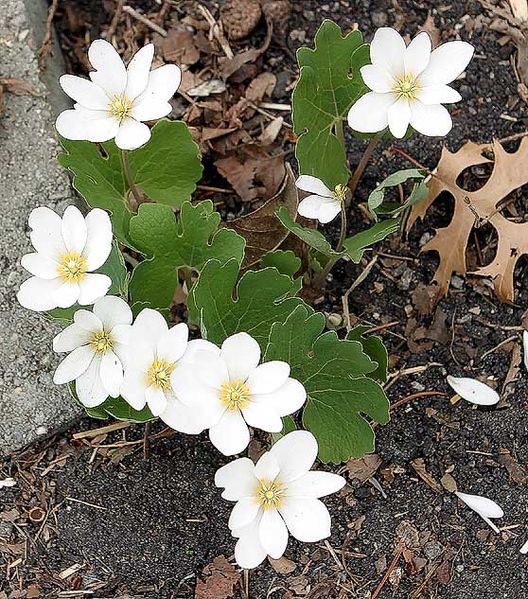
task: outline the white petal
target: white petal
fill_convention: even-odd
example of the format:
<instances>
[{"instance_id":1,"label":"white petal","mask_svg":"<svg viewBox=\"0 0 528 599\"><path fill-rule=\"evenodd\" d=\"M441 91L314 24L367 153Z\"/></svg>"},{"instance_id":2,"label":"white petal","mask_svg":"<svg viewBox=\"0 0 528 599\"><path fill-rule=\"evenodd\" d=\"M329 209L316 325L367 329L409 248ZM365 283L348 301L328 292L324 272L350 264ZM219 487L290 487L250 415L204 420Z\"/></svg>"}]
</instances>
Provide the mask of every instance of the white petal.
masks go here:
<instances>
[{"instance_id":1,"label":"white petal","mask_svg":"<svg viewBox=\"0 0 528 599\"><path fill-rule=\"evenodd\" d=\"M249 426L263 430L267 432L280 432L283 427L282 419L274 409L273 405L270 404L263 401L259 403L252 401L246 407L242 408L242 413L246 421Z\"/></svg>"},{"instance_id":2,"label":"white petal","mask_svg":"<svg viewBox=\"0 0 528 599\"><path fill-rule=\"evenodd\" d=\"M139 410L143 409L146 403L145 391L146 389L146 380L145 373L135 368L127 367L121 388L121 395L135 410Z\"/></svg>"},{"instance_id":3,"label":"white petal","mask_svg":"<svg viewBox=\"0 0 528 599\"><path fill-rule=\"evenodd\" d=\"M137 51L128 65L127 72L127 83L125 91L125 96L131 100L133 100L141 94L146 89L149 78L150 70L154 53L154 45L149 43Z\"/></svg>"},{"instance_id":4,"label":"white petal","mask_svg":"<svg viewBox=\"0 0 528 599\"><path fill-rule=\"evenodd\" d=\"M304 386L297 380L289 378L282 386L271 394L259 395L253 396L253 402L257 403L262 402L270 402L279 416L285 416L293 413L300 409L306 400L306 392Z\"/></svg>"},{"instance_id":5,"label":"white petal","mask_svg":"<svg viewBox=\"0 0 528 599\"><path fill-rule=\"evenodd\" d=\"M139 148L149 141L151 134L148 126L132 118L125 118L121 123L115 139L115 143L120 149L127 150L133 150Z\"/></svg>"},{"instance_id":6,"label":"white petal","mask_svg":"<svg viewBox=\"0 0 528 599\"><path fill-rule=\"evenodd\" d=\"M250 497L254 495L258 485L258 481L254 474L255 466L250 458L244 457L235 460L218 469L215 475L214 482L217 487L225 488L221 495L224 499L231 501L236 501L244 497Z\"/></svg>"},{"instance_id":7,"label":"white petal","mask_svg":"<svg viewBox=\"0 0 528 599\"><path fill-rule=\"evenodd\" d=\"M318 447L315 437L309 431L293 431L283 437L273 445L270 451L277 460L280 466L280 472L281 480L287 483L296 480L308 472L315 461L317 455Z\"/></svg>"},{"instance_id":8,"label":"white petal","mask_svg":"<svg viewBox=\"0 0 528 599\"><path fill-rule=\"evenodd\" d=\"M528 331L524 330L526 331L523 331L523 346L524 364L526 369L528 369Z\"/></svg>"},{"instance_id":9,"label":"white petal","mask_svg":"<svg viewBox=\"0 0 528 599\"><path fill-rule=\"evenodd\" d=\"M256 340L246 333L242 332L231 336L224 341L221 348L221 357L225 362L227 366L231 380L241 380L245 381L249 375L257 366L260 360L260 348Z\"/></svg>"},{"instance_id":10,"label":"white petal","mask_svg":"<svg viewBox=\"0 0 528 599\"><path fill-rule=\"evenodd\" d=\"M78 303L81 305L91 305L98 299L104 296L108 291L112 282L110 278L106 275L98 273L87 273L79 284L80 294L79 292Z\"/></svg>"},{"instance_id":11,"label":"white petal","mask_svg":"<svg viewBox=\"0 0 528 599\"><path fill-rule=\"evenodd\" d=\"M203 351L210 352L216 355L220 355L220 350L217 346L207 340L199 339L188 341L185 353L180 360L180 364L189 364L195 362L196 355L198 351Z\"/></svg>"},{"instance_id":12,"label":"white petal","mask_svg":"<svg viewBox=\"0 0 528 599\"><path fill-rule=\"evenodd\" d=\"M341 203L336 200L329 200L320 204L318 213L317 218L323 225L333 220L341 211Z\"/></svg>"},{"instance_id":13,"label":"white petal","mask_svg":"<svg viewBox=\"0 0 528 599\"><path fill-rule=\"evenodd\" d=\"M418 34L407 47L404 54L405 71L406 75L412 75L415 77L424 71L429 63L432 48L431 39L425 31Z\"/></svg>"},{"instance_id":14,"label":"white petal","mask_svg":"<svg viewBox=\"0 0 528 599\"><path fill-rule=\"evenodd\" d=\"M145 308L139 313L134 322L133 327L133 337L141 343L146 343L154 351L160 338L168 332L168 326L166 320L160 313L155 310L149 308Z\"/></svg>"},{"instance_id":15,"label":"white petal","mask_svg":"<svg viewBox=\"0 0 528 599\"><path fill-rule=\"evenodd\" d=\"M404 72L404 57L406 46L402 36L394 29L387 27L382 27L377 30L370 45L370 52L371 62L380 68L384 69L391 75L396 77L401 76Z\"/></svg>"},{"instance_id":16,"label":"white petal","mask_svg":"<svg viewBox=\"0 0 528 599\"><path fill-rule=\"evenodd\" d=\"M62 137L72 140L84 140L94 142L104 142L114 138L117 134L119 129L119 121L107 114L109 113L99 111L89 114L88 111L83 111L76 109L71 109L61 112L57 118L55 125L57 131Z\"/></svg>"},{"instance_id":17,"label":"white petal","mask_svg":"<svg viewBox=\"0 0 528 599\"><path fill-rule=\"evenodd\" d=\"M75 387L77 395L82 404L87 407L95 407L103 403L108 397L108 392L104 386L100 377L100 369L101 357L96 355L88 368L75 382Z\"/></svg>"},{"instance_id":18,"label":"white petal","mask_svg":"<svg viewBox=\"0 0 528 599\"><path fill-rule=\"evenodd\" d=\"M388 112L388 120L389 128L393 136L397 138L403 138L409 126L411 115L411 111L408 100L404 98L401 98L389 107Z\"/></svg>"},{"instance_id":19,"label":"white petal","mask_svg":"<svg viewBox=\"0 0 528 599\"><path fill-rule=\"evenodd\" d=\"M452 129L452 121L449 113L446 108L440 105L426 105L415 99L411 104L411 116L410 123L413 128L420 133L430 136L444 136Z\"/></svg>"},{"instance_id":20,"label":"white petal","mask_svg":"<svg viewBox=\"0 0 528 599\"><path fill-rule=\"evenodd\" d=\"M288 531L284 522L278 511L274 509L269 509L264 511L259 527L259 538L262 545L267 554L274 559L279 559L284 553L286 549L288 541Z\"/></svg>"},{"instance_id":21,"label":"white petal","mask_svg":"<svg viewBox=\"0 0 528 599\"><path fill-rule=\"evenodd\" d=\"M197 350L195 354L195 359L193 363L195 373L199 381L209 388L219 390L225 383L229 381L229 372L226 363L220 356L208 351Z\"/></svg>"},{"instance_id":22,"label":"white petal","mask_svg":"<svg viewBox=\"0 0 528 599\"><path fill-rule=\"evenodd\" d=\"M186 405L204 413L204 418L208 428L216 424L226 409L226 405L221 402L218 390L203 383L195 365L183 364L180 363L171 375L171 382L172 388L177 397Z\"/></svg>"},{"instance_id":23,"label":"white petal","mask_svg":"<svg viewBox=\"0 0 528 599\"><path fill-rule=\"evenodd\" d=\"M448 103L454 103L460 101L462 98L458 91L444 84L438 84L420 88L417 94L417 99L425 105Z\"/></svg>"},{"instance_id":24,"label":"white petal","mask_svg":"<svg viewBox=\"0 0 528 599\"><path fill-rule=\"evenodd\" d=\"M171 328L167 333L162 336L157 345L157 355L159 358L163 358L170 362L176 362L182 357L186 349L189 331L187 325L184 323L179 323Z\"/></svg>"},{"instance_id":25,"label":"white petal","mask_svg":"<svg viewBox=\"0 0 528 599\"><path fill-rule=\"evenodd\" d=\"M317 195L309 195L301 200L298 206L298 214L306 218L314 219L318 219L320 207L325 198L321 196Z\"/></svg>"},{"instance_id":26,"label":"white petal","mask_svg":"<svg viewBox=\"0 0 528 599\"><path fill-rule=\"evenodd\" d=\"M167 405L167 399L164 391L155 387L152 384L145 389L145 395L148 406L154 416L159 416L166 409Z\"/></svg>"},{"instance_id":27,"label":"white petal","mask_svg":"<svg viewBox=\"0 0 528 599\"><path fill-rule=\"evenodd\" d=\"M29 217L28 222L29 226L32 230L30 236L32 244L37 252L53 259L57 259L67 251L63 241L61 232L62 224L62 219L53 211L46 207L39 207L32 210Z\"/></svg>"},{"instance_id":28,"label":"white petal","mask_svg":"<svg viewBox=\"0 0 528 599\"><path fill-rule=\"evenodd\" d=\"M22 267L24 268L33 275L45 279L53 279L58 277L58 262L52 258L49 257L44 254L36 253L32 253L22 256L21 263Z\"/></svg>"},{"instance_id":29,"label":"white petal","mask_svg":"<svg viewBox=\"0 0 528 599\"><path fill-rule=\"evenodd\" d=\"M520 553L524 555L528 554L528 541L526 541L523 545L520 550Z\"/></svg>"},{"instance_id":30,"label":"white petal","mask_svg":"<svg viewBox=\"0 0 528 599\"><path fill-rule=\"evenodd\" d=\"M80 293L80 286L76 283L70 283L62 281L62 283L55 292L54 295L57 307L63 308L67 308L79 301Z\"/></svg>"},{"instance_id":31,"label":"white petal","mask_svg":"<svg viewBox=\"0 0 528 599\"><path fill-rule=\"evenodd\" d=\"M326 507L319 499L311 498L285 497L284 501L279 510L287 526L290 533L298 540L302 542L315 542L321 540L330 536L331 528L331 520L330 515Z\"/></svg>"},{"instance_id":32,"label":"white petal","mask_svg":"<svg viewBox=\"0 0 528 599\"><path fill-rule=\"evenodd\" d=\"M245 527L255 519L260 508L260 505L255 497L243 497L236 503L231 513L228 524L230 529L237 529Z\"/></svg>"},{"instance_id":33,"label":"white petal","mask_svg":"<svg viewBox=\"0 0 528 599\"><path fill-rule=\"evenodd\" d=\"M55 296L56 291L62 284L62 279L59 278L50 280L32 277L22 283L17 294L17 300L25 308L36 311L45 311L53 309L57 307Z\"/></svg>"},{"instance_id":34,"label":"white petal","mask_svg":"<svg viewBox=\"0 0 528 599\"><path fill-rule=\"evenodd\" d=\"M104 40L98 39L91 43L88 52L88 57L92 66L97 70L90 73L90 78L106 92L111 98L115 95L120 95L124 92L127 81L127 74L126 69L119 55L112 45Z\"/></svg>"},{"instance_id":35,"label":"white petal","mask_svg":"<svg viewBox=\"0 0 528 599\"><path fill-rule=\"evenodd\" d=\"M207 428L207 422L204 420L203 415L195 406L190 407L184 404L174 395L170 394L167 398L167 404L164 411L159 416L162 421L173 429L186 434L198 434Z\"/></svg>"},{"instance_id":36,"label":"white petal","mask_svg":"<svg viewBox=\"0 0 528 599\"><path fill-rule=\"evenodd\" d=\"M377 66L372 64L361 67L360 71L365 85L375 92L380 93L385 93L389 92L395 87L395 79L390 75L386 69Z\"/></svg>"},{"instance_id":37,"label":"white petal","mask_svg":"<svg viewBox=\"0 0 528 599\"><path fill-rule=\"evenodd\" d=\"M87 260L88 270L93 271L103 266L111 252L112 236L112 228L110 219L108 213L101 209L95 208L86 215L87 237L83 252L83 257Z\"/></svg>"},{"instance_id":38,"label":"white petal","mask_svg":"<svg viewBox=\"0 0 528 599\"><path fill-rule=\"evenodd\" d=\"M288 484L286 492L286 496L305 497L310 497L319 498L337 492L347 483L343 477L333 473L320 471L310 471L305 474L296 480Z\"/></svg>"},{"instance_id":39,"label":"white petal","mask_svg":"<svg viewBox=\"0 0 528 599\"><path fill-rule=\"evenodd\" d=\"M119 396L121 387L123 380L123 368L121 362L117 356L112 350L102 355L100 368L99 372L103 385L106 390L108 395L115 398Z\"/></svg>"},{"instance_id":40,"label":"white petal","mask_svg":"<svg viewBox=\"0 0 528 599\"><path fill-rule=\"evenodd\" d=\"M128 304L122 299L116 296L106 296L94 302L93 313L98 317L106 331L112 331L113 328L118 325L128 325L132 323L133 317L132 312Z\"/></svg>"},{"instance_id":41,"label":"white petal","mask_svg":"<svg viewBox=\"0 0 528 599\"><path fill-rule=\"evenodd\" d=\"M172 110L172 106L169 102L153 99L144 99L130 111L130 116L134 119L141 122L148 121L157 120L169 115Z\"/></svg>"},{"instance_id":42,"label":"white petal","mask_svg":"<svg viewBox=\"0 0 528 599\"><path fill-rule=\"evenodd\" d=\"M301 190L320 196L325 197L334 198L334 192L328 188L321 179L310 175L300 175L297 179L295 183L296 187Z\"/></svg>"},{"instance_id":43,"label":"white petal","mask_svg":"<svg viewBox=\"0 0 528 599\"><path fill-rule=\"evenodd\" d=\"M254 521L244 528L233 531L233 535L239 537L235 549L235 559L240 568L251 569L256 567L266 558L266 552L260 543L258 531L262 512Z\"/></svg>"},{"instance_id":44,"label":"white petal","mask_svg":"<svg viewBox=\"0 0 528 599\"><path fill-rule=\"evenodd\" d=\"M62 220L62 226L61 230L63 239L68 252L74 252L80 255L83 250L86 242L87 234L87 228L85 220L82 214L78 208L70 204L65 211Z\"/></svg>"},{"instance_id":45,"label":"white petal","mask_svg":"<svg viewBox=\"0 0 528 599\"><path fill-rule=\"evenodd\" d=\"M65 93L76 102L89 109L102 111L108 109L109 102L109 98L105 92L97 85L91 81L83 78L67 74L60 76L59 82Z\"/></svg>"},{"instance_id":46,"label":"white petal","mask_svg":"<svg viewBox=\"0 0 528 599\"><path fill-rule=\"evenodd\" d=\"M280 466L277 460L273 454L268 451L267 450L259 459L254 469L255 477L260 480L273 481L280 474Z\"/></svg>"},{"instance_id":47,"label":"white petal","mask_svg":"<svg viewBox=\"0 0 528 599\"><path fill-rule=\"evenodd\" d=\"M73 323L60 332L53 340L53 350L56 352L69 352L79 347L88 343L90 338L90 332L81 327L77 324Z\"/></svg>"},{"instance_id":48,"label":"white petal","mask_svg":"<svg viewBox=\"0 0 528 599\"><path fill-rule=\"evenodd\" d=\"M90 333L101 330L103 326L101 321L94 312L88 310L82 309L78 309L74 314L73 319L75 324L84 329Z\"/></svg>"},{"instance_id":49,"label":"white petal","mask_svg":"<svg viewBox=\"0 0 528 599\"><path fill-rule=\"evenodd\" d=\"M471 44L461 41L453 41L441 45L434 50L431 54L429 63L427 67L420 77L420 81L422 85L447 84L455 80L465 69L469 63L474 53L474 48Z\"/></svg>"},{"instance_id":50,"label":"white petal","mask_svg":"<svg viewBox=\"0 0 528 599\"><path fill-rule=\"evenodd\" d=\"M57 368L54 375L53 380L55 384L62 384L70 382L77 378L86 371L95 355L94 351L88 344L77 348L67 355Z\"/></svg>"},{"instance_id":51,"label":"white petal","mask_svg":"<svg viewBox=\"0 0 528 599\"><path fill-rule=\"evenodd\" d=\"M359 132L372 133L384 130L388 125L388 108L396 101L396 97L393 93L379 94L375 92L369 92L361 97L351 107L348 114L348 123L351 128Z\"/></svg>"},{"instance_id":52,"label":"white petal","mask_svg":"<svg viewBox=\"0 0 528 599\"><path fill-rule=\"evenodd\" d=\"M135 101L131 115L138 120L151 120L158 117L151 116L157 108L165 104L169 107L169 113L171 108L168 102L174 95L181 81L181 69L175 65L164 65L150 72L147 88Z\"/></svg>"},{"instance_id":53,"label":"white petal","mask_svg":"<svg viewBox=\"0 0 528 599\"><path fill-rule=\"evenodd\" d=\"M447 382L458 395L467 401L479 405L493 405L499 402L500 396L496 391L487 385L475 379L467 377L454 377L449 375L447 378Z\"/></svg>"},{"instance_id":54,"label":"white petal","mask_svg":"<svg viewBox=\"0 0 528 599\"><path fill-rule=\"evenodd\" d=\"M500 518L504 516L504 513L502 509L497 503L490 499L482 496L463 493L458 491L454 493L469 507L481 516L489 518Z\"/></svg>"},{"instance_id":55,"label":"white petal","mask_svg":"<svg viewBox=\"0 0 528 599\"><path fill-rule=\"evenodd\" d=\"M260 365L250 374L247 380L247 384L252 394L261 394L270 393L276 390L284 384L288 378L290 373L290 366L286 362L280 361L271 361Z\"/></svg>"},{"instance_id":56,"label":"white petal","mask_svg":"<svg viewBox=\"0 0 528 599\"><path fill-rule=\"evenodd\" d=\"M241 414L238 410L234 411L226 410L217 424L209 429L209 436L212 443L217 449L225 455L233 455L239 453L245 449L249 443L250 437L249 430Z\"/></svg>"}]
</instances>

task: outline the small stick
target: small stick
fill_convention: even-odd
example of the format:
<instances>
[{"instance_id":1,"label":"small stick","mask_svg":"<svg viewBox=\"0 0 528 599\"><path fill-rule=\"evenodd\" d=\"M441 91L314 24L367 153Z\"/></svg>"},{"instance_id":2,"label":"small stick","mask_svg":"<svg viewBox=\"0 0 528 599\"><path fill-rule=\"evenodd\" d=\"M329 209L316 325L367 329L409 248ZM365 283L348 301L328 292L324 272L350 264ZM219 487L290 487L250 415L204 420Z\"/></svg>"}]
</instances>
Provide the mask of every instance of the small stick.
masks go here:
<instances>
[{"instance_id":1,"label":"small stick","mask_svg":"<svg viewBox=\"0 0 528 599\"><path fill-rule=\"evenodd\" d=\"M117 0L117 5L110 25L106 33L106 38L110 41L116 30L119 19L123 10L124 0Z\"/></svg>"},{"instance_id":2,"label":"small stick","mask_svg":"<svg viewBox=\"0 0 528 599\"><path fill-rule=\"evenodd\" d=\"M161 27L150 20L142 14L133 8L125 4L122 9L122 10L147 26L151 29L159 34L163 37L167 37L167 31Z\"/></svg>"},{"instance_id":3,"label":"small stick","mask_svg":"<svg viewBox=\"0 0 528 599\"><path fill-rule=\"evenodd\" d=\"M389 565L386 571L379 584L371 596L371 599L377 599L386 583L390 575L395 568L403 552L403 546L399 545L395 555L393 559Z\"/></svg>"},{"instance_id":4,"label":"small stick","mask_svg":"<svg viewBox=\"0 0 528 599\"><path fill-rule=\"evenodd\" d=\"M45 68L45 59L49 54L51 50L52 41L53 37L53 22L58 6L58 0L53 0L48 12L46 23L46 27L45 34L41 47L38 52L38 62L41 69Z\"/></svg>"},{"instance_id":5,"label":"small stick","mask_svg":"<svg viewBox=\"0 0 528 599\"><path fill-rule=\"evenodd\" d=\"M118 430L129 427L131 423L129 422L117 422L112 424L97 428L86 431L75 433L71 437L76 440L98 437L97 436Z\"/></svg>"},{"instance_id":6,"label":"small stick","mask_svg":"<svg viewBox=\"0 0 528 599\"><path fill-rule=\"evenodd\" d=\"M418 392L410 395L402 399L397 401L390 405L390 409L391 411L398 407L407 403L415 399L426 397L440 396L447 397L447 393L436 391L425 391L421 392Z\"/></svg>"},{"instance_id":7,"label":"small stick","mask_svg":"<svg viewBox=\"0 0 528 599\"><path fill-rule=\"evenodd\" d=\"M403 150L397 146L393 146L389 149L392 151L399 154L409 162L413 164L417 167L421 169L425 170L429 173L431 173L430 169L427 168L427 167L420 163Z\"/></svg>"},{"instance_id":8,"label":"small stick","mask_svg":"<svg viewBox=\"0 0 528 599\"><path fill-rule=\"evenodd\" d=\"M342 295L342 301L343 313L346 321L347 333L352 329L350 318L349 305L349 297L353 290L357 288L367 277L378 259L378 254L372 258L372 259L355 280L346 292Z\"/></svg>"}]
</instances>

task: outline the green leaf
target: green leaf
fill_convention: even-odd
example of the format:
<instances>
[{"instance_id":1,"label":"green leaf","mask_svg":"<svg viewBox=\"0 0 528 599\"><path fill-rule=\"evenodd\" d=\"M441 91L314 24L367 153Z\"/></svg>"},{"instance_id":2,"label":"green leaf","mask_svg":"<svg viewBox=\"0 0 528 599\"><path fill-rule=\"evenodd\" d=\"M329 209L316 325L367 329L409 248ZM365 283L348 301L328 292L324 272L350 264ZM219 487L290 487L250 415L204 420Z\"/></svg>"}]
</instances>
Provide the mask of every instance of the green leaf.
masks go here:
<instances>
[{"instance_id":1,"label":"green leaf","mask_svg":"<svg viewBox=\"0 0 528 599\"><path fill-rule=\"evenodd\" d=\"M285 274L293 277L298 272L301 267L302 263L301 259L291 250L275 250L264 255L261 260L261 265L263 268L270 267L275 267L281 274Z\"/></svg>"},{"instance_id":2,"label":"green leaf","mask_svg":"<svg viewBox=\"0 0 528 599\"><path fill-rule=\"evenodd\" d=\"M321 179L332 189L339 184L346 184L350 176L343 144L336 135L336 128L340 128L352 104L367 91L358 70L370 61L368 44L363 44L362 34L356 30L343 37L339 26L330 20L324 20L315 36L315 50L303 47L298 50L297 58L300 69L300 76L292 96L293 123L295 133L299 136L296 146L296 157L298 161L300 173L314 175Z\"/></svg>"},{"instance_id":3,"label":"green leaf","mask_svg":"<svg viewBox=\"0 0 528 599\"><path fill-rule=\"evenodd\" d=\"M384 239L389 235L395 232L399 229L399 219L389 219L375 224L369 228L358 233L344 240L343 245L346 252L353 262L359 263L363 256L365 249L374 244Z\"/></svg>"},{"instance_id":4,"label":"green leaf","mask_svg":"<svg viewBox=\"0 0 528 599\"><path fill-rule=\"evenodd\" d=\"M153 201L177 207L190 198L202 173L202 169L197 146L194 142L187 127L184 122L161 120L153 127L150 141L142 147L128 153L130 163L135 185ZM84 198L89 206L103 208L111 213L114 234L119 241L127 245L132 245L128 236L129 222L132 215L127 204L127 198L130 190L123 170L121 152L112 140L101 145L83 141L73 141L60 138L64 151L59 157L59 162L73 173L73 186Z\"/></svg>"},{"instance_id":5,"label":"green leaf","mask_svg":"<svg viewBox=\"0 0 528 599\"><path fill-rule=\"evenodd\" d=\"M387 381L388 358L388 353L380 336L374 335L365 336L364 334L370 327L363 325L359 325L349 331L346 338L350 340L361 342L363 348L363 352L368 355L371 359L378 364L376 370L368 374L369 377L384 383Z\"/></svg>"},{"instance_id":6,"label":"green leaf","mask_svg":"<svg viewBox=\"0 0 528 599\"><path fill-rule=\"evenodd\" d=\"M221 216L214 210L212 202L208 200L194 206L187 202L183 204L178 219L170 207L158 204L142 204L139 208L138 214L131 219L130 228L130 236L134 245L147 258L135 266L130 283L130 296L132 304L138 302L156 309L167 309L171 304L178 281L178 269L185 267L199 270L210 257L224 262L233 257L240 264L244 255L245 240L235 232L226 228L218 228Z\"/></svg>"},{"instance_id":7,"label":"green leaf","mask_svg":"<svg viewBox=\"0 0 528 599\"><path fill-rule=\"evenodd\" d=\"M197 281L193 286L190 294L188 304L191 320L200 326L202 337L219 345L229 336L243 331L253 336L264 350L266 346L272 325L278 322L284 322L288 316L302 300L296 297L290 297L299 290L297 283L274 268L266 268L259 271L247 271L237 284L240 265L240 261L234 258L224 263L212 258L204 266Z\"/></svg>"},{"instance_id":8,"label":"green leaf","mask_svg":"<svg viewBox=\"0 0 528 599\"><path fill-rule=\"evenodd\" d=\"M276 217L280 220L284 227L288 229L290 232L303 241L312 248L327 257L337 257L343 254L335 251L333 249L322 233L318 230L304 227L294 220L289 212L286 208L282 207L276 212Z\"/></svg>"},{"instance_id":9,"label":"green leaf","mask_svg":"<svg viewBox=\"0 0 528 599\"><path fill-rule=\"evenodd\" d=\"M362 350L362 344L356 341L340 340L334 331L323 332L325 319L323 314L314 312L307 305L301 305L282 323L278 322L273 325L268 346L265 355L265 360L283 360L290 364L292 377L304 384L308 397L302 418L303 425L315 435L319 444L319 458L324 462L340 463L352 457L359 457L374 450L374 433L363 413L383 425L389 421L389 403L381 387L368 375L376 370L377 366Z\"/></svg>"},{"instance_id":10,"label":"green leaf","mask_svg":"<svg viewBox=\"0 0 528 599\"><path fill-rule=\"evenodd\" d=\"M120 296L126 299L128 291L128 274L122 253L119 249L118 245L114 240L110 254L104 265L94 272L108 275L111 279L112 283L107 294ZM68 308L57 308L46 313L50 318L69 324L73 319L74 313L79 309L90 309L90 306L81 306L77 303Z\"/></svg>"},{"instance_id":11,"label":"green leaf","mask_svg":"<svg viewBox=\"0 0 528 599\"><path fill-rule=\"evenodd\" d=\"M298 429L295 422L291 416L282 417L283 426L282 430L278 433L272 433L272 442L274 443L287 434Z\"/></svg>"},{"instance_id":12,"label":"green leaf","mask_svg":"<svg viewBox=\"0 0 528 599\"><path fill-rule=\"evenodd\" d=\"M367 201L371 213L376 217L377 210L383 202L387 188L394 187L403 183L411 179L423 179L425 175L424 170L418 169L404 169L393 173L383 180L370 194Z\"/></svg>"}]
</instances>

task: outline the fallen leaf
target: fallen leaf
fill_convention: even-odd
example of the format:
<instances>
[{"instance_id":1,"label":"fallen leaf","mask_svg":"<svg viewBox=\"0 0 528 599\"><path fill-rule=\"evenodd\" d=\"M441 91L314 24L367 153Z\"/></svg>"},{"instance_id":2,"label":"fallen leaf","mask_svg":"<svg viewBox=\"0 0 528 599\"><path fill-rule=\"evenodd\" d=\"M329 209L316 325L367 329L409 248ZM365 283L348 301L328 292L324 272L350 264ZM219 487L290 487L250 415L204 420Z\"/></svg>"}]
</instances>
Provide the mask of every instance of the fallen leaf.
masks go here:
<instances>
[{"instance_id":1,"label":"fallen leaf","mask_svg":"<svg viewBox=\"0 0 528 599\"><path fill-rule=\"evenodd\" d=\"M0 86L6 91L15 95L22 96L38 96L38 92L35 91L30 84L24 81L18 79L10 78L0 78Z\"/></svg>"},{"instance_id":2,"label":"fallen leaf","mask_svg":"<svg viewBox=\"0 0 528 599\"><path fill-rule=\"evenodd\" d=\"M513 153L507 153L497 140L490 145L468 142L454 154L444 147L438 166L428 185L429 193L424 201L413 206L407 225L408 231L419 218L423 218L431 205L445 191L453 196L455 203L454 215L448 226L437 230L435 236L421 248L421 252L434 250L439 254L440 262L433 279L438 283L438 299L448 292L452 273L467 274L466 253L471 231L485 222L491 224L497 232L497 247L495 256L489 264L476 270L475 275L491 278L498 296L502 301L514 302L514 271L519 259L528 252L528 223L517 223L507 219L498 208L503 200L513 191L528 183L528 171L525 167L528 160L528 138L523 138L517 151ZM465 169L488 163L494 164L491 175L484 185L475 191L467 191L457 184L458 177ZM493 150L494 161L485 157L484 152Z\"/></svg>"},{"instance_id":3,"label":"fallen leaf","mask_svg":"<svg viewBox=\"0 0 528 599\"><path fill-rule=\"evenodd\" d=\"M191 65L197 62L200 58L200 50L195 46L193 33L186 28L180 26L168 31L166 37L160 39L159 45L165 61L176 63L180 65Z\"/></svg>"},{"instance_id":4,"label":"fallen leaf","mask_svg":"<svg viewBox=\"0 0 528 599\"><path fill-rule=\"evenodd\" d=\"M453 493L457 491L457 485L455 480L451 474L447 473L445 473L440 480L441 483L444 488L445 489L449 492Z\"/></svg>"},{"instance_id":5,"label":"fallen leaf","mask_svg":"<svg viewBox=\"0 0 528 599\"><path fill-rule=\"evenodd\" d=\"M381 465L383 459L377 454L369 454L361 458L353 459L349 460L346 465L350 479L353 480L357 480L363 483L372 477Z\"/></svg>"},{"instance_id":6,"label":"fallen leaf","mask_svg":"<svg viewBox=\"0 0 528 599\"><path fill-rule=\"evenodd\" d=\"M427 472L425 464L423 458L417 458L411 461L411 465L418 475L430 488L439 493L442 492L442 489L438 482Z\"/></svg>"},{"instance_id":7,"label":"fallen leaf","mask_svg":"<svg viewBox=\"0 0 528 599\"><path fill-rule=\"evenodd\" d=\"M240 581L240 577L233 565L229 563L225 556L221 555L213 559L213 562L205 567L202 573L202 579L197 580L195 595L195 599L226 599L233 596L236 587Z\"/></svg>"},{"instance_id":8,"label":"fallen leaf","mask_svg":"<svg viewBox=\"0 0 528 599\"><path fill-rule=\"evenodd\" d=\"M284 556L278 559L274 559L268 556L268 560L270 564L274 571L280 574L290 574L296 569L297 565L293 561L289 559Z\"/></svg>"},{"instance_id":9,"label":"fallen leaf","mask_svg":"<svg viewBox=\"0 0 528 599\"><path fill-rule=\"evenodd\" d=\"M528 483L528 474L525 468L517 462L508 449L501 448L499 454L498 462L506 468L511 479L516 483L524 485Z\"/></svg>"}]
</instances>

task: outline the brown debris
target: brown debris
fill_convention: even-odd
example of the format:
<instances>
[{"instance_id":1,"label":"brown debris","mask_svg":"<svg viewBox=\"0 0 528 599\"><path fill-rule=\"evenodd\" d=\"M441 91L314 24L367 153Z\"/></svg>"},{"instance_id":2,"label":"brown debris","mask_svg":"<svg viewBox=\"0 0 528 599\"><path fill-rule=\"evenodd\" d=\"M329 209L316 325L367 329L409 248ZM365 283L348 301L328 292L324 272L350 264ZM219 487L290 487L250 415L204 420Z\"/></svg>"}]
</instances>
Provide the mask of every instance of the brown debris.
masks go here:
<instances>
[{"instance_id":1,"label":"brown debris","mask_svg":"<svg viewBox=\"0 0 528 599\"><path fill-rule=\"evenodd\" d=\"M356 459L354 458L349 460L346 465L350 480L357 480L362 483L364 483L374 475L382 463L382 458L377 454L369 454L361 458Z\"/></svg>"},{"instance_id":2,"label":"brown debris","mask_svg":"<svg viewBox=\"0 0 528 599\"><path fill-rule=\"evenodd\" d=\"M427 471L423 458L417 458L411 461L411 465L419 477L432 489L436 492L440 493L442 492L442 488L439 484Z\"/></svg>"},{"instance_id":3,"label":"brown debris","mask_svg":"<svg viewBox=\"0 0 528 599\"><path fill-rule=\"evenodd\" d=\"M226 599L233 596L236 588L240 582L240 576L233 565L229 563L225 556L221 555L213 559L213 562L205 567L202 573L202 578L197 581L195 593L195 599Z\"/></svg>"},{"instance_id":4,"label":"brown debris","mask_svg":"<svg viewBox=\"0 0 528 599\"><path fill-rule=\"evenodd\" d=\"M500 449L498 462L505 467L508 472L510 478L514 483L525 485L528 483L528 473L524 467L516 461L509 450L505 448Z\"/></svg>"},{"instance_id":5,"label":"brown debris","mask_svg":"<svg viewBox=\"0 0 528 599\"><path fill-rule=\"evenodd\" d=\"M235 40L239 40L248 36L256 27L262 15L262 11L259 0L225 0L220 12L222 22L230 39Z\"/></svg>"}]
</instances>

